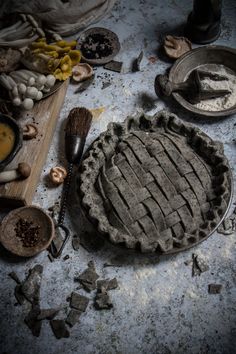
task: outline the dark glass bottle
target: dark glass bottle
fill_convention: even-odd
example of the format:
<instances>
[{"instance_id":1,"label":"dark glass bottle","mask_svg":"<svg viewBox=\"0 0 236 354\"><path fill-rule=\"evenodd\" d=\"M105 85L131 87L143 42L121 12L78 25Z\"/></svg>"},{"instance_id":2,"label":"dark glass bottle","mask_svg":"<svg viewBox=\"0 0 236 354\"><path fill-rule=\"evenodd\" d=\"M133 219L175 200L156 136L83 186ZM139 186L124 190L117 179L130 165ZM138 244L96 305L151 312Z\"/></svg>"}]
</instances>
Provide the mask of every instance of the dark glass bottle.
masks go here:
<instances>
[{"instance_id":1,"label":"dark glass bottle","mask_svg":"<svg viewBox=\"0 0 236 354\"><path fill-rule=\"evenodd\" d=\"M193 42L200 44L205 44L210 43L214 41L219 37L221 29L221 16L222 0L194 0L193 6L193 10L190 14L188 18L187 25L185 30L186 32L186 36Z\"/></svg>"}]
</instances>

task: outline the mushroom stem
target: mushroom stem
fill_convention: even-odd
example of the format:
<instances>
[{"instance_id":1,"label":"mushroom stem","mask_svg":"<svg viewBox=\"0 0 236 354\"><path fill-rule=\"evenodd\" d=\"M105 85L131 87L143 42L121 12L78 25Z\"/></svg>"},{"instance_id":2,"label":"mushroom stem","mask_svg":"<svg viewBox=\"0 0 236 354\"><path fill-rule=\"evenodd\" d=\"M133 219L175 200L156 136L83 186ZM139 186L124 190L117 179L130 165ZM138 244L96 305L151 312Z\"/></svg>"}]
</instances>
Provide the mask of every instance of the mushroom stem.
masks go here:
<instances>
[{"instance_id":1,"label":"mushroom stem","mask_svg":"<svg viewBox=\"0 0 236 354\"><path fill-rule=\"evenodd\" d=\"M31 170L30 166L26 163L22 162L24 163L19 163L17 169L13 170L4 171L0 173L0 183L5 183L13 181L21 178L22 180L30 176Z\"/></svg>"}]
</instances>

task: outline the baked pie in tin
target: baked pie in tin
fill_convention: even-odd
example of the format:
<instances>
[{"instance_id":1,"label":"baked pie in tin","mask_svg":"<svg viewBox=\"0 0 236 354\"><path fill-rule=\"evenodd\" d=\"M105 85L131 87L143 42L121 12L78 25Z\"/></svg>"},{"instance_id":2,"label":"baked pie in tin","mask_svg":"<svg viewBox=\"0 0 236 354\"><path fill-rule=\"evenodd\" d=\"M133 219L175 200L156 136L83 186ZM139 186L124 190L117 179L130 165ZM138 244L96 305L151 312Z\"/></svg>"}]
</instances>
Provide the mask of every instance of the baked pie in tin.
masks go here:
<instances>
[{"instance_id":1,"label":"baked pie in tin","mask_svg":"<svg viewBox=\"0 0 236 354\"><path fill-rule=\"evenodd\" d=\"M78 180L78 189L81 197L82 205L90 219L96 225L99 232L104 235L113 243L144 252L150 252L173 253L193 246L207 238L216 229L226 213L230 203L232 191L232 185L230 168L223 151L222 143L214 141L198 128L182 121L173 114L166 112L161 112L151 117L141 114L135 117L128 117L124 123L110 123L106 132L102 133L94 142L84 156Z\"/></svg>"}]
</instances>

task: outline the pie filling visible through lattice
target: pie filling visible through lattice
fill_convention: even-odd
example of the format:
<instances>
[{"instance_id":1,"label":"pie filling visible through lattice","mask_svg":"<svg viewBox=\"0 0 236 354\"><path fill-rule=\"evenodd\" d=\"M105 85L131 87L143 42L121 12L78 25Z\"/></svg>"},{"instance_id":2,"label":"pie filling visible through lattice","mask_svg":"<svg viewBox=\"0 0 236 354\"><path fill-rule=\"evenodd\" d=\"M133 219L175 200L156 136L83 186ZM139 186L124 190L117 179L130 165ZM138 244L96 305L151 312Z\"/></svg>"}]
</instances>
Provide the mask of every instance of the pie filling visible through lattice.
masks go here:
<instances>
[{"instance_id":1,"label":"pie filling visible through lattice","mask_svg":"<svg viewBox=\"0 0 236 354\"><path fill-rule=\"evenodd\" d=\"M111 123L106 131L94 142L84 158L79 183L79 191L82 196L82 204L85 208L90 218L97 226L99 231L108 236L113 243L121 244L129 248L139 249L143 252L155 252L170 253L190 247L208 237L217 226L226 212L231 197L231 176L227 160L223 153L222 143L212 141L209 137L197 128L183 122L174 115L166 112L162 112L152 117L147 117L143 114L133 118L127 118L123 124Z\"/></svg>"}]
</instances>

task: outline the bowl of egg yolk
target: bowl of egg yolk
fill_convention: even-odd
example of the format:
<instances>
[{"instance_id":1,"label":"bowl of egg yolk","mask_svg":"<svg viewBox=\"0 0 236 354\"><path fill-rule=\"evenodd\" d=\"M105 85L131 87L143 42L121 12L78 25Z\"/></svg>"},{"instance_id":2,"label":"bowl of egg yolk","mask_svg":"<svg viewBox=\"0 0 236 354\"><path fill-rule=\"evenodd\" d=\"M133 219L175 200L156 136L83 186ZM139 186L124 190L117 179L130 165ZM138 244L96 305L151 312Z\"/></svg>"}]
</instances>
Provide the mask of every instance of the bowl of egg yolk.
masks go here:
<instances>
[{"instance_id":1,"label":"bowl of egg yolk","mask_svg":"<svg viewBox=\"0 0 236 354\"><path fill-rule=\"evenodd\" d=\"M22 131L20 127L16 121L12 118L6 115L4 115L0 113L0 171L2 171L13 159L19 150L22 146L22 142L23 138Z\"/></svg>"}]
</instances>

